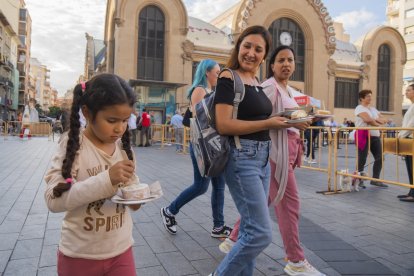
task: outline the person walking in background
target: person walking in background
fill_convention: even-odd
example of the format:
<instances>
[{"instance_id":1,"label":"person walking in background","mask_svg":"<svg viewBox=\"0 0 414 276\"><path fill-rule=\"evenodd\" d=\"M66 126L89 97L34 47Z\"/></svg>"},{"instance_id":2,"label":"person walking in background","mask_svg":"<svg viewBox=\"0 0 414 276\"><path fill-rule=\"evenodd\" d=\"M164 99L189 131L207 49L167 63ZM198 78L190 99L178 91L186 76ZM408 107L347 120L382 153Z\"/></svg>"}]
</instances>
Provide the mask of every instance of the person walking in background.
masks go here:
<instances>
[{"instance_id":1,"label":"person walking in background","mask_svg":"<svg viewBox=\"0 0 414 276\"><path fill-rule=\"evenodd\" d=\"M137 122L136 111L133 111L128 121L128 125L130 133L132 140L132 146L137 146L136 142L137 134Z\"/></svg>"},{"instance_id":2,"label":"person walking in background","mask_svg":"<svg viewBox=\"0 0 414 276\"><path fill-rule=\"evenodd\" d=\"M150 132L151 120L150 115L146 112L146 108L144 108L142 112L141 117L139 123L142 127L141 126L140 137L140 144L137 146L142 147L143 145L146 147L150 146ZM146 139L144 144L144 138Z\"/></svg>"},{"instance_id":3,"label":"person walking in background","mask_svg":"<svg viewBox=\"0 0 414 276\"><path fill-rule=\"evenodd\" d=\"M175 217L183 206L197 197L203 194L208 190L208 186L211 179L212 187L211 202L213 221L213 228L211 232L211 237L218 238L224 238L229 236L232 229L225 225L223 212L224 204L224 199L225 183L223 174L216 177L203 177L200 173L192 144L190 141L189 150L194 172L194 180L192 185L180 193L176 199L171 202L169 206L163 207L160 211L164 227L171 234L176 234L177 230L176 227L177 223ZM217 85L217 78L220 71L220 66L213 60L207 59L201 61L197 67L192 85L188 91L188 97L193 110L195 110L195 105L201 101L206 95L212 92L211 88Z\"/></svg>"},{"instance_id":4,"label":"person walking in background","mask_svg":"<svg viewBox=\"0 0 414 276\"><path fill-rule=\"evenodd\" d=\"M409 99L412 103L405 114L403 119L402 128L414 128L414 84L410 84L407 88L405 94L407 99ZM414 156L410 155L405 156L405 161L407 169L410 184L413 185L413 157ZM399 195L398 197L401 201L408 202L414 202L414 190L412 187L406 195ZM408 138L413 139L413 132L405 130L399 132L398 138Z\"/></svg>"},{"instance_id":5,"label":"person walking in background","mask_svg":"<svg viewBox=\"0 0 414 276\"><path fill-rule=\"evenodd\" d=\"M358 172L364 175L364 168L366 163L369 146L371 152L374 157L373 173L372 178L379 178L382 167L382 146L380 138L380 130L356 130L356 141L358 149ZM388 122L375 107L370 106L372 98L372 90L363 90L359 92L359 99L360 103L355 110L356 121L355 123L356 127L370 127L368 126L378 127ZM369 184L385 188L389 186L379 181L372 180ZM362 182L360 182L362 187L365 188Z\"/></svg>"},{"instance_id":6,"label":"person walking in background","mask_svg":"<svg viewBox=\"0 0 414 276\"><path fill-rule=\"evenodd\" d=\"M130 143L130 136L128 130L128 122L135 100L135 95L131 87L121 78L112 74L99 74L87 82L76 85L73 92L73 101L71 111L69 132L62 135L57 151L51 161L51 167L45 175L46 187L44 195L48 209L52 212L66 212L62 224L57 256L57 270L59 276L91 276L114 275L136 276L136 271L132 247L134 241L132 235L133 223L129 210L138 210L141 205L121 205L114 203L110 200L118 191L119 184L128 182L135 177L135 159ZM78 115L81 108L87 122L85 129L81 127Z\"/></svg>"},{"instance_id":7,"label":"person walking in background","mask_svg":"<svg viewBox=\"0 0 414 276\"><path fill-rule=\"evenodd\" d=\"M306 162L309 164L316 164L317 162L315 158L315 153L316 139L319 135L319 129L306 129L304 133L304 136L306 140L306 156L304 160ZM316 126L321 126L319 123L323 121L314 121L316 122L312 122L311 126L318 127Z\"/></svg>"},{"instance_id":8,"label":"person walking in background","mask_svg":"<svg viewBox=\"0 0 414 276\"><path fill-rule=\"evenodd\" d=\"M183 143L184 127L182 121L183 121L183 117L181 115L179 110L178 109L173 117L172 115L171 121L172 122L170 122L174 130L175 141L176 147L176 152L181 153L183 150Z\"/></svg>"},{"instance_id":9,"label":"person walking in background","mask_svg":"<svg viewBox=\"0 0 414 276\"><path fill-rule=\"evenodd\" d=\"M349 125L348 126L348 121L346 117L345 117L341 126L342 127L348 127Z\"/></svg>"}]
</instances>

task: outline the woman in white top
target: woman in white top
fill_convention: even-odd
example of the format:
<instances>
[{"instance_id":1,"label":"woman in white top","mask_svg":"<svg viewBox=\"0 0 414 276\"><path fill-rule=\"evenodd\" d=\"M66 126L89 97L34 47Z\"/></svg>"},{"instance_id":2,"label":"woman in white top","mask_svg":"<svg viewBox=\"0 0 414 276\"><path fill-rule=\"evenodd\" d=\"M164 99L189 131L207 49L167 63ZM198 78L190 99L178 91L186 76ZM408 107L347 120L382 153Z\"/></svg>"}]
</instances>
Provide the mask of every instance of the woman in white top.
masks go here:
<instances>
[{"instance_id":1,"label":"woman in white top","mask_svg":"<svg viewBox=\"0 0 414 276\"><path fill-rule=\"evenodd\" d=\"M414 105L412 103L404 116L402 126L404 128L410 128L414 127ZM413 166L412 162L413 156L407 155L405 158L406 165L410 183L413 184ZM414 202L414 189L410 189L408 195L399 195L398 197L401 201L410 202ZM414 84L412 84L407 87L405 96L413 103L414 103ZM398 138L413 138L413 131L401 131L398 136Z\"/></svg>"},{"instance_id":2,"label":"woman in white top","mask_svg":"<svg viewBox=\"0 0 414 276\"><path fill-rule=\"evenodd\" d=\"M361 139L362 135L358 135L358 142L365 146L358 146L358 172L363 173L368 153L368 145L370 145L370 150L374 157L374 164L372 178L379 178L382 167L382 147L380 137L380 130L370 130L369 132L370 140L367 140L368 137ZM363 90L359 92L359 97L360 105L357 106L355 110L356 120L355 127L378 127L388 122L386 120L375 107L370 106L372 95L372 90ZM385 188L389 186L379 181L371 181L369 184Z\"/></svg>"}]
</instances>

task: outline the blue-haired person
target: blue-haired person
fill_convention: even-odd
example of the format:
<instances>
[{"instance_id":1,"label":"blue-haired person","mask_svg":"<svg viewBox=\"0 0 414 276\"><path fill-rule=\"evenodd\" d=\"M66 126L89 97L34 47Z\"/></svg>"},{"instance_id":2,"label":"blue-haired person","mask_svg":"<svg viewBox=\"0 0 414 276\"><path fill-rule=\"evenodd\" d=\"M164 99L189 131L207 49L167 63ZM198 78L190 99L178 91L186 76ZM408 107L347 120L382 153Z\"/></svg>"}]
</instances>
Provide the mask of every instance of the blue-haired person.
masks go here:
<instances>
[{"instance_id":1,"label":"blue-haired person","mask_svg":"<svg viewBox=\"0 0 414 276\"><path fill-rule=\"evenodd\" d=\"M211 237L218 238L228 237L232 229L225 225L223 212L224 198L225 183L223 174L217 177L204 177L200 174L191 142L189 147L194 173L194 177L193 184L180 193L175 200L171 202L169 206L161 208L161 216L166 230L171 234L176 234L176 227L177 223L175 217L183 206L197 197L205 193L211 180L212 184L212 191L211 200L213 220L213 228L211 233ZM201 61L197 67L193 82L188 91L188 98L193 111L196 104L200 102L207 94L211 93L212 88L216 86L218 76L220 69L218 63L210 59L206 59Z\"/></svg>"}]
</instances>

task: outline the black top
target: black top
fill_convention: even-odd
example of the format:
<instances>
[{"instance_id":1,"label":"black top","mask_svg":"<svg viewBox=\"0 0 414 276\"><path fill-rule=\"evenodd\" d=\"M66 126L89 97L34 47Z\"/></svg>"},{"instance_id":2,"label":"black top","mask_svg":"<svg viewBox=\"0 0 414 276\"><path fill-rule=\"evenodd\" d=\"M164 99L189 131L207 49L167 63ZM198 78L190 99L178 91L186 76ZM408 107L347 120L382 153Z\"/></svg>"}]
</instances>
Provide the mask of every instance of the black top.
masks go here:
<instances>
[{"instance_id":1,"label":"black top","mask_svg":"<svg viewBox=\"0 0 414 276\"><path fill-rule=\"evenodd\" d=\"M255 86L245 85L245 95L243 101L239 105L237 119L248 121L255 121L268 119L272 112L272 105L270 101L263 91L262 87L257 86L258 92ZM233 104L235 94L234 91L233 80L223 77L218 79L215 96L214 104L227 104L232 106ZM240 139L246 139L260 141L266 141L270 140L269 131L265 130L245 135L240 135Z\"/></svg>"}]
</instances>

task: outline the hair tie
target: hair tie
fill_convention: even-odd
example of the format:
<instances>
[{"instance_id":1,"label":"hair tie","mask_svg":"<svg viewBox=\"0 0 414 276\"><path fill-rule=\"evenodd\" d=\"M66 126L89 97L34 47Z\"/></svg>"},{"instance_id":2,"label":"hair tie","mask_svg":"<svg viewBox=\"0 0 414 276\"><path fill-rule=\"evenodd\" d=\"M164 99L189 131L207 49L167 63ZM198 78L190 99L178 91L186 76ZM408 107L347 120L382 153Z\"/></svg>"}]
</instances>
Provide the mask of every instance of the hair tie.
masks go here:
<instances>
[{"instance_id":1,"label":"hair tie","mask_svg":"<svg viewBox=\"0 0 414 276\"><path fill-rule=\"evenodd\" d=\"M65 181L67 184L72 184L73 183L73 179L71 178L66 178Z\"/></svg>"},{"instance_id":2,"label":"hair tie","mask_svg":"<svg viewBox=\"0 0 414 276\"><path fill-rule=\"evenodd\" d=\"M85 92L86 88L86 83L85 82L81 82L81 86L82 92Z\"/></svg>"}]
</instances>

